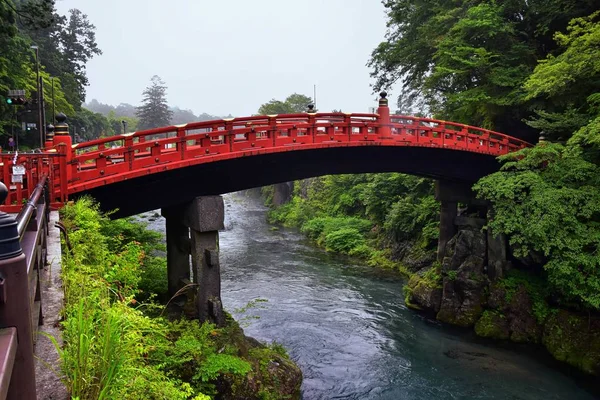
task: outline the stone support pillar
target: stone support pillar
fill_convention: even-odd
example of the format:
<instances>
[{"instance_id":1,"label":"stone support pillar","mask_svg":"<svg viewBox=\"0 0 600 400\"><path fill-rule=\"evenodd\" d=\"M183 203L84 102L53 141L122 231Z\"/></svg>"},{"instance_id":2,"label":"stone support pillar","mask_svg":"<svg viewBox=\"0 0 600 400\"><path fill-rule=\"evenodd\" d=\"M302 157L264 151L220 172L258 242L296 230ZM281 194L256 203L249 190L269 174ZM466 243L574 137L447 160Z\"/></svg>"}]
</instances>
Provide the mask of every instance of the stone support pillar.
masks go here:
<instances>
[{"instance_id":1,"label":"stone support pillar","mask_svg":"<svg viewBox=\"0 0 600 400\"><path fill-rule=\"evenodd\" d=\"M190 228L193 281L197 284L196 299L196 306L200 322L209 321L214 323L218 326L223 326L225 322L221 299L221 286L218 239L218 230L224 229L224 204L221 196L206 196L196 198L186 207L183 217L184 224Z\"/></svg>"},{"instance_id":2,"label":"stone support pillar","mask_svg":"<svg viewBox=\"0 0 600 400\"><path fill-rule=\"evenodd\" d=\"M455 223L455 219L457 215L457 202L441 201L440 214L440 222L437 257L438 261L442 262L445 252L445 247L449 240L455 235L457 231Z\"/></svg>"},{"instance_id":3,"label":"stone support pillar","mask_svg":"<svg viewBox=\"0 0 600 400\"><path fill-rule=\"evenodd\" d=\"M488 276L491 280L495 280L503 278L504 274L508 268L508 245L506 236L502 234L495 234L488 226L487 233L487 244ZM494 216L494 210L490 207L488 210L488 220L493 220Z\"/></svg>"},{"instance_id":4,"label":"stone support pillar","mask_svg":"<svg viewBox=\"0 0 600 400\"><path fill-rule=\"evenodd\" d=\"M444 256L446 244L457 232L455 221L458 211L458 203L475 203L475 197L469 185L446 181L435 181L435 196L437 200L441 202L440 215L440 227L438 245L437 259L441 262Z\"/></svg>"},{"instance_id":5,"label":"stone support pillar","mask_svg":"<svg viewBox=\"0 0 600 400\"><path fill-rule=\"evenodd\" d=\"M294 183L292 182L285 182L283 183L279 183L274 185L273 201L273 205L277 207L287 203L290 201L293 193Z\"/></svg>"},{"instance_id":6,"label":"stone support pillar","mask_svg":"<svg viewBox=\"0 0 600 400\"><path fill-rule=\"evenodd\" d=\"M184 286L182 281L185 279L190 280L190 230L183 222L183 210L186 205L180 205L161 209L161 213L166 220L167 273L168 277L168 290L169 296L173 296L176 292Z\"/></svg>"}]
</instances>

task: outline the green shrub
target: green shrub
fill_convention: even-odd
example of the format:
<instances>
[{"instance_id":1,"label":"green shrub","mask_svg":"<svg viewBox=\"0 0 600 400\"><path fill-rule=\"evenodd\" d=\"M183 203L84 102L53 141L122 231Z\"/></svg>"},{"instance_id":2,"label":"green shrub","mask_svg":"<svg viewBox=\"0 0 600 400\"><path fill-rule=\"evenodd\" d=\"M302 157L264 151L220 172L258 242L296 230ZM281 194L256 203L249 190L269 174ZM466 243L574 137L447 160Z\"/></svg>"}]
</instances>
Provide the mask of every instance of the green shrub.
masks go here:
<instances>
[{"instance_id":1,"label":"green shrub","mask_svg":"<svg viewBox=\"0 0 600 400\"><path fill-rule=\"evenodd\" d=\"M141 310L161 308L157 305L147 304L140 308L134 297L140 294L140 285L145 281L150 296L159 283L151 284L153 274L166 276L163 262L146 254L154 248L156 235L147 233L141 225L128 226L131 221L111 221L98 212L98 207L87 197L63 208L61 214L65 225L69 227L73 252L63 254L63 280L65 288L65 299L63 329L64 347L58 348L64 380L71 396L80 400L115 399L208 399L203 392L215 392L211 381L223 374L246 375L250 370L250 364L237 356L238 349L230 347L228 352L221 352L213 338L218 332L213 325L187 321L170 323L160 318L150 318ZM134 239L149 239L145 246Z\"/></svg>"},{"instance_id":2,"label":"green shrub","mask_svg":"<svg viewBox=\"0 0 600 400\"><path fill-rule=\"evenodd\" d=\"M365 238L356 228L342 228L326 235L323 241L326 249L329 251L333 251L348 254L354 249L365 244Z\"/></svg>"}]
</instances>

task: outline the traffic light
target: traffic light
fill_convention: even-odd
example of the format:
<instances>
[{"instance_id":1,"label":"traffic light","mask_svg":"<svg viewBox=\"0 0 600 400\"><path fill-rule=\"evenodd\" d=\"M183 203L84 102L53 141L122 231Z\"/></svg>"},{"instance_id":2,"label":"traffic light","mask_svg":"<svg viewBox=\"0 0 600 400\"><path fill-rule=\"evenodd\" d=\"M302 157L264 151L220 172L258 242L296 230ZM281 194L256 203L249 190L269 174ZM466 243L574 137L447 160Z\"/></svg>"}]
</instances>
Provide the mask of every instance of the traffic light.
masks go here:
<instances>
[{"instance_id":1,"label":"traffic light","mask_svg":"<svg viewBox=\"0 0 600 400\"><path fill-rule=\"evenodd\" d=\"M25 96L25 91L23 90L9 90L6 100L7 105L15 105L13 106L23 105L27 104L27 100Z\"/></svg>"},{"instance_id":2,"label":"traffic light","mask_svg":"<svg viewBox=\"0 0 600 400\"><path fill-rule=\"evenodd\" d=\"M6 103L9 105L25 105L27 102L25 98L23 97L10 97L6 98Z\"/></svg>"}]
</instances>

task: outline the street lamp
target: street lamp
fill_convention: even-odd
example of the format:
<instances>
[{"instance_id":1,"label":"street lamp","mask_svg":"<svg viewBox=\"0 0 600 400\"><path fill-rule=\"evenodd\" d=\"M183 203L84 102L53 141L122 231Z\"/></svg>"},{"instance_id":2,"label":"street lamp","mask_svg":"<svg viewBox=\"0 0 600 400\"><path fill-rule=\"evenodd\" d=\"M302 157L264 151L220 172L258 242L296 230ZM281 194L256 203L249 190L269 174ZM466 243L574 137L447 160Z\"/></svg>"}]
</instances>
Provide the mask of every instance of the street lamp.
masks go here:
<instances>
[{"instance_id":1,"label":"street lamp","mask_svg":"<svg viewBox=\"0 0 600 400\"><path fill-rule=\"evenodd\" d=\"M55 105L54 86L54 81L55 77L51 77L52 90L51 94L52 96L52 123L56 122L55 121Z\"/></svg>"},{"instance_id":2,"label":"street lamp","mask_svg":"<svg viewBox=\"0 0 600 400\"><path fill-rule=\"evenodd\" d=\"M42 93L41 95L42 86L40 80L39 57L39 46L33 45L29 47L35 50L36 68L36 78L37 96L38 118L38 128L40 139L40 149L44 148L43 135L44 123L43 119L42 110L42 103L41 105Z\"/></svg>"}]
</instances>

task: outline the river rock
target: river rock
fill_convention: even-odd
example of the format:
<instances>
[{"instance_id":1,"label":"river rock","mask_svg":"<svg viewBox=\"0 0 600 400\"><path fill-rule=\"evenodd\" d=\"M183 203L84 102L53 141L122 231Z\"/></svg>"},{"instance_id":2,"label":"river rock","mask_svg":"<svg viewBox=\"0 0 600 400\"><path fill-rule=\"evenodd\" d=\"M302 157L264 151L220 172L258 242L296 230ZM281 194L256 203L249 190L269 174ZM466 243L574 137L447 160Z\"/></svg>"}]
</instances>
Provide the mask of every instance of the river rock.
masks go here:
<instances>
[{"instance_id":1,"label":"river rock","mask_svg":"<svg viewBox=\"0 0 600 400\"><path fill-rule=\"evenodd\" d=\"M275 346L266 346L255 339L245 335L242 328L228 316L226 331L223 336L224 343L219 343L221 347L233 346L238 349L238 356L244 359L252 365L252 371L245 375L227 374L221 375L215 383L218 394L217 399L226 400L239 400L286 399L294 400L301 398L300 388L302 381L302 373L300 369L285 353L283 348Z\"/></svg>"},{"instance_id":2,"label":"river rock","mask_svg":"<svg viewBox=\"0 0 600 400\"><path fill-rule=\"evenodd\" d=\"M416 274L409 280L406 299L406 305L410 308L435 313L439 312L442 296L442 288L438 286L433 286Z\"/></svg>"},{"instance_id":3,"label":"river rock","mask_svg":"<svg viewBox=\"0 0 600 400\"><path fill-rule=\"evenodd\" d=\"M549 316L545 324L542 342L551 354L557 359L568 363L590 374L600 376L600 317L596 316L578 315L562 309L561 311Z\"/></svg>"},{"instance_id":4,"label":"river rock","mask_svg":"<svg viewBox=\"0 0 600 400\"><path fill-rule=\"evenodd\" d=\"M486 251L486 239L483 233L470 227L459 231L448 243L446 247L446 253L442 263L443 283L442 299L439 311L437 315L438 320L452 324L466 327L471 326L479 319L486 301L485 288L488 283L487 277L484 273L484 263Z\"/></svg>"},{"instance_id":5,"label":"river rock","mask_svg":"<svg viewBox=\"0 0 600 400\"><path fill-rule=\"evenodd\" d=\"M504 340L509 338L510 334L508 321L505 315L500 312L485 310L481 317L477 322L475 326L475 331L477 335L488 338Z\"/></svg>"},{"instance_id":6,"label":"river rock","mask_svg":"<svg viewBox=\"0 0 600 400\"><path fill-rule=\"evenodd\" d=\"M542 330L535 317L533 311L533 303L527 290L524 285L519 285L518 289L512 296L508 309L508 314L510 335L510 339L515 342L522 343L526 342L537 343L540 341Z\"/></svg>"},{"instance_id":7,"label":"river rock","mask_svg":"<svg viewBox=\"0 0 600 400\"><path fill-rule=\"evenodd\" d=\"M539 343L541 339L542 327L538 322L533 311L533 302L525 286L521 284L509 297L505 288L500 284L495 284L490 287L490 293L488 297L487 303L489 310L486 310L475 326L476 333L481 336L499 339L509 339L514 342L521 343Z\"/></svg>"}]
</instances>

